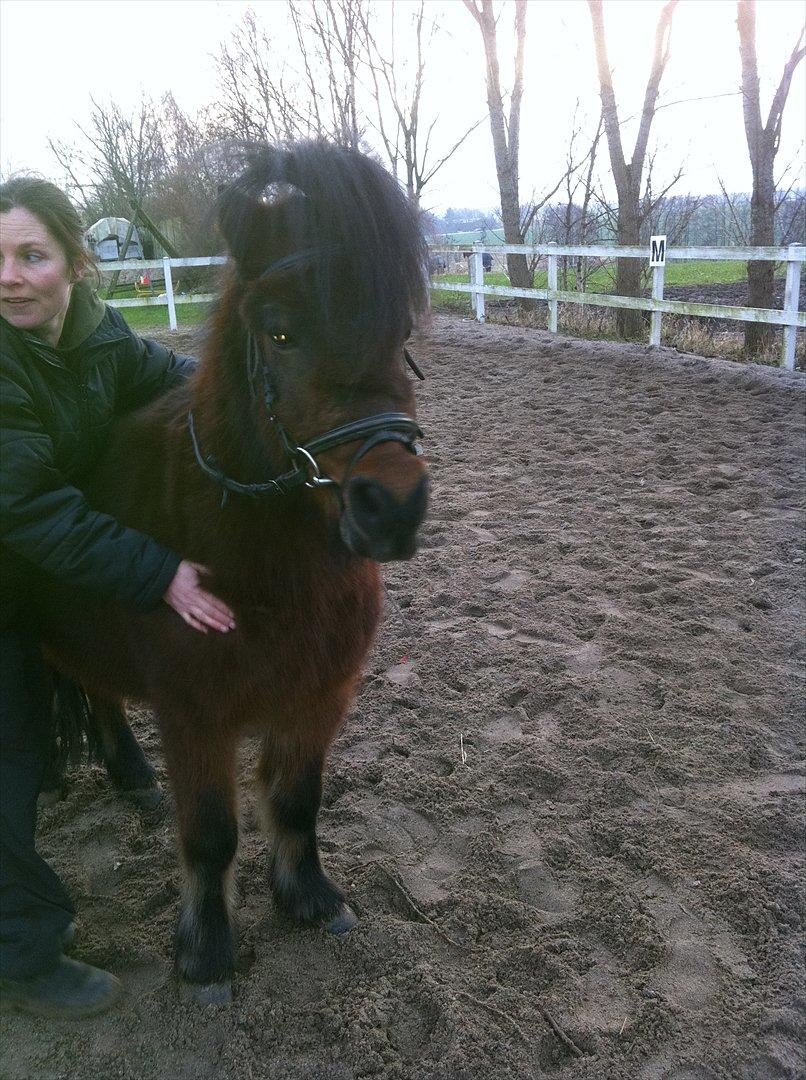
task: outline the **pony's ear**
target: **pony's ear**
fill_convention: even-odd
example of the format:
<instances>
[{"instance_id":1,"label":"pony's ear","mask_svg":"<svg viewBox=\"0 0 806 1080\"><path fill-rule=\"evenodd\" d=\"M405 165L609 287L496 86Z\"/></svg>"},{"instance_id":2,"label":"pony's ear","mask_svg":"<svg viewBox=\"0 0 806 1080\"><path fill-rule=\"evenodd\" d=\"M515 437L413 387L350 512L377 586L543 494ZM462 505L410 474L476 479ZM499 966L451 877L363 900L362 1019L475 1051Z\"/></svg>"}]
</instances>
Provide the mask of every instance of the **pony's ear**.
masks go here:
<instances>
[{"instance_id":1,"label":"pony's ear","mask_svg":"<svg viewBox=\"0 0 806 1080\"><path fill-rule=\"evenodd\" d=\"M229 250L239 267L244 269L254 261L257 234L256 219L263 208L254 193L237 182L225 188L219 195L217 202L217 219L220 230Z\"/></svg>"},{"instance_id":2,"label":"pony's ear","mask_svg":"<svg viewBox=\"0 0 806 1080\"><path fill-rule=\"evenodd\" d=\"M265 193L268 186L286 180L290 156L286 151L266 146L252 146L247 153L247 168L235 181L220 192L216 204L219 228L241 273L250 278L262 272L261 253L271 233L273 214L271 202L266 202Z\"/></svg>"}]
</instances>

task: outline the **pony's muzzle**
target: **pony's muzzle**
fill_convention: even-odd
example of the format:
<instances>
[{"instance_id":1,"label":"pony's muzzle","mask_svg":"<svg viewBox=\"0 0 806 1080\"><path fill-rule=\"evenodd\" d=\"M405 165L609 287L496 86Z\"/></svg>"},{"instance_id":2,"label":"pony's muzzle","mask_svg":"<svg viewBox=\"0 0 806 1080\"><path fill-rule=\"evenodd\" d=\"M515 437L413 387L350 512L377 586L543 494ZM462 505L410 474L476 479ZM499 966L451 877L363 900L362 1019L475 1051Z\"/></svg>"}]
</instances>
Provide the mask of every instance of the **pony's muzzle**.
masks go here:
<instances>
[{"instance_id":1,"label":"pony's muzzle","mask_svg":"<svg viewBox=\"0 0 806 1080\"><path fill-rule=\"evenodd\" d=\"M356 554L382 562L410 559L417 549L417 534L425 516L428 500L428 479L424 475L413 490L402 499L397 497L384 485L369 477L359 476L350 480L343 493L344 507L340 522L341 535L346 545Z\"/></svg>"}]
</instances>

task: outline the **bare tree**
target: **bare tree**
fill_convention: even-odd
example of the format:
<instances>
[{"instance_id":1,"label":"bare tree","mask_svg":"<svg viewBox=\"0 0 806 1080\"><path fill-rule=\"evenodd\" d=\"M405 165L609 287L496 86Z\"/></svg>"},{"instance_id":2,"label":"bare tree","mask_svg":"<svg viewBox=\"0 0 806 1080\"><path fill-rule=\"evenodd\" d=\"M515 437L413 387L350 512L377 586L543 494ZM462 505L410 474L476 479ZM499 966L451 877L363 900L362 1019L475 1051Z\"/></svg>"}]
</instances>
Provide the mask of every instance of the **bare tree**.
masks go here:
<instances>
[{"instance_id":1,"label":"bare tree","mask_svg":"<svg viewBox=\"0 0 806 1080\"><path fill-rule=\"evenodd\" d=\"M149 209L158 221L171 221L177 245L184 253L198 256L218 253L221 248L221 239L214 222L214 203L220 187L243 167L242 146L219 138L206 108L192 117L184 113L170 93L165 95L160 104L161 117L167 162L164 173L155 185L149 198Z\"/></svg>"},{"instance_id":2,"label":"bare tree","mask_svg":"<svg viewBox=\"0 0 806 1080\"><path fill-rule=\"evenodd\" d=\"M157 104L144 97L132 116L113 103L101 104L94 102L89 122L75 127L78 137L73 144L51 143L51 148L67 177L70 194L81 206L86 221L108 216L126 217L150 234L170 254L206 255L218 252L222 244L214 223L213 205L220 186L243 167L242 145L221 140L206 108L193 116L185 114L169 92Z\"/></svg>"},{"instance_id":3,"label":"bare tree","mask_svg":"<svg viewBox=\"0 0 806 1080\"><path fill-rule=\"evenodd\" d=\"M363 126L360 122L357 100L358 70L363 61L363 39L361 31L365 21L364 0L323 0L303 6L293 0L288 0L306 70L306 77L320 122L320 129L340 145L354 149L359 148L363 138ZM320 99L319 80L315 79L311 66L311 51L306 43L310 39L313 44L313 54L322 70L326 71L325 88L329 123L321 125L322 109L317 105ZM310 12L311 17L307 24L308 39L302 11Z\"/></svg>"},{"instance_id":4,"label":"bare tree","mask_svg":"<svg viewBox=\"0 0 806 1080\"><path fill-rule=\"evenodd\" d=\"M665 192L655 196L649 187L645 200L646 206L643 214L642 229L642 242L648 242L650 235L657 234L666 235L668 244L686 246L689 242L689 231L695 216L703 201L701 197L690 194L670 197Z\"/></svg>"},{"instance_id":5,"label":"bare tree","mask_svg":"<svg viewBox=\"0 0 806 1080\"><path fill-rule=\"evenodd\" d=\"M75 124L82 140L80 146L50 139L49 146L57 160L70 178L73 188L85 208L94 209L101 201L107 213L128 213L130 209L130 192L141 198L149 188L164 159L164 148L152 101L143 98L135 115L128 118L114 102L104 105L93 100L89 124L84 127Z\"/></svg>"},{"instance_id":6,"label":"bare tree","mask_svg":"<svg viewBox=\"0 0 806 1080\"><path fill-rule=\"evenodd\" d=\"M722 197L720 211L721 209L723 242L738 244L744 246L750 246L749 197L744 193L729 193L723 180L718 174L717 179Z\"/></svg>"},{"instance_id":7,"label":"bare tree","mask_svg":"<svg viewBox=\"0 0 806 1080\"><path fill-rule=\"evenodd\" d=\"M611 70L608 59L602 0L588 0L592 23L605 127L613 175L618 198L616 237L617 245L634 246L640 243L640 211L642 180L651 126L655 113L660 84L669 58L672 19L678 0L667 0L660 15L656 30L652 65L647 83L636 142L629 163L625 155ZM619 295L637 296L640 290L641 268L636 259L621 259L617 261L616 290ZM642 323L640 313L627 309L617 309L617 325L620 335L628 338L638 336Z\"/></svg>"},{"instance_id":8,"label":"bare tree","mask_svg":"<svg viewBox=\"0 0 806 1080\"><path fill-rule=\"evenodd\" d=\"M149 99L143 97L134 115L126 115L116 103L104 105L92 99L92 111L89 124L86 128L76 125L84 140L84 147L77 149L62 142L49 141L50 149L62 167L74 181L87 207L91 205L90 198L94 198L96 206L103 198L105 214L125 209L133 224L138 218L170 255L177 254L171 242L154 223L144 205L144 201L154 188L155 180L165 172L166 156L161 118L158 111Z\"/></svg>"},{"instance_id":9,"label":"bare tree","mask_svg":"<svg viewBox=\"0 0 806 1080\"><path fill-rule=\"evenodd\" d=\"M276 56L269 36L258 23L252 10L247 9L240 25L235 27L229 41L222 44L216 60L220 91L217 102L217 120L220 133L246 142L287 140L311 134L309 118L298 109L297 101L301 97L297 83L289 84L285 62Z\"/></svg>"},{"instance_id":10,"label":"bare tree","mask_svg":"<svg viewBox=\"0 0 806 1080\"><path fill-rule=\"evenodd\" d=\"M756 0L737 0L737 17L742 73L742 94L745 129L752 171L753 185L750 209L750 243L754 246L772 246L775 241L775 219L776 189L774 177L774 162L780 143L783 113L795 69L806 52L803 45L804 30L802 30L783 71L771 104L766 123L762 121L760 102L760 85L756 48ZM750 306L768 308L774 305L774 263L767 261L748 261L748 300ZM745 345L749 355L756 355L771 344L774 333L773 327L762 324L748 323L745 327Z\"/></svg>"},{"instance_id":11,"label":"bare tree","mask_svg":"<svg viewBox=\"0 0 806 1080\"><path fill-rule=\"evenodd\" d=\"M776 231L777 243L783 246L793 243L799 243L803 244L806 240L806 192L802 189L797 190L791 188L784 192L779 192L776 205Z\"/></svg>"},{"instance_id":12,"label":"bare tree","mask_svg":"<svg viewBox=\"0 0 806 1080\"><path fill-rule=\"evenodd\" d=\"M549 209L544 218L551 226L552 238L567 245L576 244L583 245L587 243L600 215L593 215L591 209L594 176L598 147L601 138L603 121L601 113L587 152L580 163L578 145L582 132L582 125L578 122L579 102L577 102L568 143L566 159L566 171L562 183L565 190L565 202ZM574 261L577 289L584 291L588 270L587 260L580 256ZM562 259L560 279L562 288L567 289L569 284L568 277L571 259L567 256Z\"/></svg>"},{"instance_id":13,"label":"bare tree","mask_svg":"<svg viewBox=\"0 0 806 1080\"><path fill-rule=\"evenodd\" d=\"M525 0L515 0L515 54L514 75L507 114L501 84L497 34L497 24L492 0L462 0L465 6L475 20L481 32L485 52L486 68L487 101L501 205L502 221L506 244L524 244L524 234L522 226L519 193L519 151L521 106L524 89L524 60L527 5ZM515 287L530 288L533 282L532 272L525 255L508 255L507 261L510 280Z\"/></svg>"},{"instance_id":14,"label":"bare tree","mask_svg":"<svg viewBox=\"0 0 806 1080\"><path fill-rule=\"evenodd\" d=\"M438 122L435 116L423 131L424 115L423 101L426 86L427 58L435 53L436 26L425 27L425 0L421 0L412 17L415 41L412 78L405 84L401 78L401 65L398 58L394 0L389 7L391 14L391 33L388 51L381 46L370 22L369 9L365 8L362 30L365 39L366 53L377 113L377 127L393 172L398 178L403 171L409 197L419 207L424 188L483 121L483 117L462 133L441 156L433 157L432 137ZM392 124L386 119L389 110L392 116Z\"/></svg>"},{"instance_id":15,"label":"bare tree","mask_svg":"<svg viewBox=\"0 0 806 1080\"><path fill-rule=\"evenodd\" d=\"M227 43L222 44L217 60L221 93L217 109L220 133L246 141L284 141L321 136L355 149L364 137L357 100L358 70L361 63L362 27L365 0L319 0L314 4L302 4L289 0L281 9L287 14L294 32L295 50L289 55L278 56L271 33L258 22L253 11L249 9Z\"/></svg>"}]
</instances>

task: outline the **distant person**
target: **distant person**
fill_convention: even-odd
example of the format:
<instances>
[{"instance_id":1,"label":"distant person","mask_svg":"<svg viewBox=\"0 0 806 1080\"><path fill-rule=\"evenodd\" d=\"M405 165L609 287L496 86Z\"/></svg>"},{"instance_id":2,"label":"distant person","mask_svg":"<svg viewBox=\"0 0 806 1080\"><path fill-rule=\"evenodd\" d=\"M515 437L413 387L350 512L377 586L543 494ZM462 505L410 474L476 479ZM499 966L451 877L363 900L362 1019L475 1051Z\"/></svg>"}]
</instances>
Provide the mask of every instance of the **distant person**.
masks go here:
<instances>
[{"instance_id":1,"label":"distant person","mask_svg":"<svg viewBox=\"0 0 806 1080\"><path fill-rule=\"evenodd\" d=\"M492 268L492 255L488 252L482 252L482 260L483 272L490 272ZM474 253L470 251L465 251L463 254L466 260L470 260Z\"/></svg>"},{"instance_id":2,"label":"distant person","mask_svg":"<svg viewBox=\"0 0 806 1080\"><path fill-rule=\"evenodd\" d=\"M144 612L165 601L195 630L227 632L235 626L230 608L199 586L200 567L146 536L89 507L82 493L82 480L100 456L115 418L154 399L188 375L195 361L135 335L116 311L99 300L87 277L94 264L84 245L81 219L63 192L45 180L21 175L0 186L0 526L0 998L5 1006L49 1017L78 1017L99 1013L114 1004L123 989L114 975L63 955L73 933L74 906L58 877L35 851L36 808L52 740L49 689L33 611L48 575L94 591Z\"/></svg>"}]
</instances>

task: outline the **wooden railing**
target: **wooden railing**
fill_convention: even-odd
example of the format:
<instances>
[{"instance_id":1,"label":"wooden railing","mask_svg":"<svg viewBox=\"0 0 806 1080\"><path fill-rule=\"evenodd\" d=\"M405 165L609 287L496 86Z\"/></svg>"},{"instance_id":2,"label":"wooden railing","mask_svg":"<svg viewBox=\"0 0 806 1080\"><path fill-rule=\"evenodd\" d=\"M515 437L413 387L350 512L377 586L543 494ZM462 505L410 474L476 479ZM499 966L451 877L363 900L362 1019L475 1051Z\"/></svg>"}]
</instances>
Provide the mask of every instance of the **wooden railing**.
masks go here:
<instances>
[{"instance_id":1,"label":"wooden railing","mask_svg":"<svg viewBox=\"0 0 806 1080\"><path fill-rule=\"evenodd\" d=\"M666 260L785 261L787 268L783 309L764 309L715 304L693 303L663 299L665 266L652 267L652 298L639 298L557 289L558 259L563 256L590 257L601 259L634 258L649 261L648 248L560 245L503 245L488 249L478 242L471 247L435 246L431 251L459 255L470 250L470 284L432 282L431 289L468 293L477 319L483 323L485 316L485 296L524 297L548 301L549 311L548 330L557 333L558 303L651 311L650 345L660 345L662 313L716 318L779 325L784 328L781 364L790 370L794 368L797 329L806 329L806 313L799 312L799 294L801 266L806 259L806 246L794 244L787 247L758 247L714 248L710 247L666 248ZM485 250L501 254L523 254L530 258L545 257L548 265L548 289L532 289L484 285L483 254Z\"/></svg>"}]
</instances>

